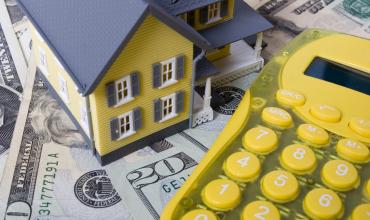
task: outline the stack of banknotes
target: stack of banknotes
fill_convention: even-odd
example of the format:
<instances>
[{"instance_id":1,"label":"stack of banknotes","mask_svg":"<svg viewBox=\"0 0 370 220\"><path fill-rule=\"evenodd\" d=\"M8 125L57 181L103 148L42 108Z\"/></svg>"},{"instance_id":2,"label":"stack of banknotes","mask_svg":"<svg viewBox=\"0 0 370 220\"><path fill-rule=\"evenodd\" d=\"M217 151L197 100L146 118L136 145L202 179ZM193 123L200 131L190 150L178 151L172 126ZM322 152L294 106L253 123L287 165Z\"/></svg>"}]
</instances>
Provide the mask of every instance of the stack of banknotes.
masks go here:
<instances>
[{"instance_id":1,"label":"stack of banknotes","mask_svg":"<svg viewBox=\"0 0 370 220\"><path fill-rule=\"evenodd\" d=\"M65 113L49 93L47 87L39 77L31 56L32 44L28 30L28 20L19 9L15 0L0 0L0 181L0 218L5 219L135 219L144 220L159 219L162 210L176 192L187 179L227 123L241 98L259 73L254 73L231 82L216 89L221 95L232 97L232 101L215 110L215 120L195 128L186 130L135 152L105 167L101 167L90 151L84 147L82 138ZM273 23L275 27L263 34L267 45L262 54L267 61L290 40L306 28L323 28L346 33L370 39L370 17L346 11L343 5L350 1L364 7L359 11L370 12L370 4L368 0L246 0L246 2ZM136 176L147 173L155 176L160 174L161 178L151 178L140 182L134 181ZM169 162L180 169L174 175L164 164Z\"/></svg>"}]
</instances>

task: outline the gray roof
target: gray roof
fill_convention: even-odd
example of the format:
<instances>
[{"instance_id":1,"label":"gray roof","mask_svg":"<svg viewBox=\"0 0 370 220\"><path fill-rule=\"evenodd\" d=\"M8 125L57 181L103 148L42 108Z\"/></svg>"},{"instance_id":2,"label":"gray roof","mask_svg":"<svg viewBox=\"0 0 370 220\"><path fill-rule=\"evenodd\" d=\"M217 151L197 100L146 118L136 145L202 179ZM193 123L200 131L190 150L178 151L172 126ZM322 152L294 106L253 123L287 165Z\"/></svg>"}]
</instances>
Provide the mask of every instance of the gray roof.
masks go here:
<instances>
[{"instance_id":1,"label":"gray roof","mask_svg":"<svg viewBox=\"0 0 370 220\"><path fill-rule=\"evenodd\" d=\"M70 74L82 94L87 95L93 91L105 73L118 56L147 15L151 14L195 43L196 45L206 49L210 48L208 41L192 28L180 19L173 16L165 10L152 1L148 2L143 0L103 0L18 0L19 5L27 15L40 34L48 44L64 67Z\"/></svg>"},{"instance_id":2,"label":"gray roof","mask_svg":"<svg viewBox=\"0 0 370 220\"><path fill-rule=\"evenodd\" d=\"M200 34L205 38L211 43L212 47L217 48L237 41L264 31L268 29L272 28L272 24L265 19L242 0L235 0L234 15L233 19L228 21L206 29L200 31Z\"/></svg>"},{"instance_id":3,"label":"gray roof","mask_svg":"<svg viewBox=\"0 0 370 220\"><path fill-rule=\"evenodd\" d=\"M219 1L221 0L153 0L155 1L164 8L172 14L174 15L178 15L185 12L191 11L195 9L200 8L215 2Z\"/></svg>"}]
</instances>

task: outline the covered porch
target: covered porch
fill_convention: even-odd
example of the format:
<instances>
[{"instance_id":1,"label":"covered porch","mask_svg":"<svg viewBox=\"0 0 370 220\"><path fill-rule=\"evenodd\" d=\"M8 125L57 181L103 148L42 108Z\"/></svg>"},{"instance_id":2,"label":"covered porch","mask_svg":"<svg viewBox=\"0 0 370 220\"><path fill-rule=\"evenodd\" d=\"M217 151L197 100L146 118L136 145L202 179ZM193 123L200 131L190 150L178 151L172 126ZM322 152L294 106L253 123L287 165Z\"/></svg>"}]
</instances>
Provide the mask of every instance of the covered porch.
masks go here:
<instances>
[{"instance_id":1,"label":"covered porch","mask_svg":"<svg viewBox=\"0 0 370 220\"><path fill-rule=\"evenodd\" d=\"M211 108L212 90L211 86L216 86L222 85L253 72L259 71L264 66L264 61L261 55L263 35L263 31L273 27L270 23L241 0L235 0L234 17L233 19L210 28L200 31L200 34L210 42L213 48L221 48L230 45L230 50L228 55L212 61L208 59L204 51L196 53L194 63L195 75L194 90L195 86L200 87L204 87L203 91L194 92L193 97L192 114L190 119L192 127L202 124L213 119L213 109Z\"/></svg>"}]
</instances>

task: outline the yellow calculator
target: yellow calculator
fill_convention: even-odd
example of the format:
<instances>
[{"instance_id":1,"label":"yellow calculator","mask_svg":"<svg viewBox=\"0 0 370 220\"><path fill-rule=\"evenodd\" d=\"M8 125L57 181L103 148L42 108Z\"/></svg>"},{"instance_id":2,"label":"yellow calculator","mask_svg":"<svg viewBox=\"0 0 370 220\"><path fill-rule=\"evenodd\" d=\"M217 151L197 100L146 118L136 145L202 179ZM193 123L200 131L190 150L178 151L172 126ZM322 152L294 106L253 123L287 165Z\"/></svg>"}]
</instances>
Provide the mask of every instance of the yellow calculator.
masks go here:
<instances>
[{"instance_id":1,"label":"yellow calculator","mask_svg":"<svg viewBox=\"0 0 370 220\"><path fill-rule=\"evenodd\" d=\"M366 220L370 219L370 68L370 40L322 30L311 29L304 32L292 41L264 67L259 77L245 96L234 114L210 150L184 185L167 206L161 216L161 220L258 220L303 219L326 220L337 219Z\"/></svg>"}]
</instances>

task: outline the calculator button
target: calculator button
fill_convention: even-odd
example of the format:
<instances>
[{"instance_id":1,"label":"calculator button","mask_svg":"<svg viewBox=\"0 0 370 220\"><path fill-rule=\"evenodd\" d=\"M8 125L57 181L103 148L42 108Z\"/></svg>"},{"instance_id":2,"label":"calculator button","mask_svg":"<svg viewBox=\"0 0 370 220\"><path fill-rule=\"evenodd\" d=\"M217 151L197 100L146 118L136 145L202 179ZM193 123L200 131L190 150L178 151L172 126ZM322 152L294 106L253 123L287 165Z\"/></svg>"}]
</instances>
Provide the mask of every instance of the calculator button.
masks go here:
<instances>
[{"instance_id":1,"label":"calculator button","mask_svg":"<svg viewBox=\"0 0 370 220\"><path fill-rule=\"evenodd\" d=\"M267 154L271 152L276 149L278 142L278 138L275 132L269 128L261 126L250 129L251 130L247 131L243 138L243 144L244 148L254 153L261 154Z\"/></svg>"},{"instance_id":2,"label":"calculator button","mask_svg":"<svg viewBox=\"0 0 370 220\"><path fill-rule=\"evenodd\" d=\"M235 208L239 203L241 199L241 193L239 188L237 184L231 180L223 179L218 179L208 183L202 191L202 199L205 204L209 207L216 210L225 211Z\"/></svg>"},{"instance_id":3,"label":"calculator button","mask_svg":"<svg viewBox=\"0 0 370 220\"><path fill-rule=\"evenodd\" d=\"M243 211L241 216L241 220L256 220L260 219L269 220L280 220L280 214L278 210L271 202L265 201L254 201L246 206Z\"/></svg>"},{"instance_id":4,"label":"calculator button","mask_svg":"<svg viewBox=\"0 0 370 220\"><path fill-rule=\"evenodd\" d=\"M311 172L315 169L317 162L316 157L313 151L308 147L304 145L300 144L294 144L286 147L283 151L280 158L280 161L283 167L292 172L298 174L305 174Z\"/></svg>"},{"instance_id":5,"label":"calculator button","mask_svg":"<svg viewBox=\"0 0 370 220\"><path fill-rule=\"evenodd\" d=\"M243 182L247 182L254 179L256 177L257 177L260 172L261 168L259 159L253 154L248 152L238 152L229 156L226 160L224 164L223 168L227 176L232 179L238 181Z\"/></svg>"},{"instance_id":6,"label":"calculator button","mask_svg":"<svg viewBox=\"0 0 370 220\"><path fill-rule=\"evenodd\" d=\"M348 139L342 139L337 143L336 148L337 154L341 157L349 161L356 163L365 163L369 160L370 154L368 147L363 144L360 142L354 140Z\"/></svg>"},{"instance_id":7,"label":"calculator button","mask_svg":"<svg viewBox=\"0 0 370 220\"><path fill-rule=\"evenodd\" d=\"M323 129L315 125L311 124L303 124L299 126L297 132L299 137L304 140L314 144L321 145L323 145L328 144L329 140L329 136L327 132Z\"/></svg>"},{"instance_id":8,"label":"calculator button","mask_svg":"<svg viewBox=\"0 0 370 220\"><path fill-rule=\"evenodd\" d=\"M310 218L319 220L323 220L336 219L342 216L343 210L343 206L342 202L336 193L331 190L322 188L317 188L309 192L304 199L303 203L303 207L304 211Z\"/></svg>"},{"instance_id":9,"label":"calculator button","mask_svg":"<svg viewBox=\"0 0 370 220\"><path fill-rule=\"evenodd\" d=\"M359 205L353 210L350 220L370 220L370 204L363 204Z\"/></svg>"},{"instance_id":10,"label":"calculator button","mask_svg":"<svg viewBox=\"0 0 370 220\"><path fill-rule=\"evenodd\" d=\"M318 119L325 122L338 122L341 118L341 113L337 108L333 106L320 104L316 104L316 105L311 106L310 111L311 115Z\"/></svg>"},{"instance_id":11,"label":"calculator button","mask_svg":"<svg viewBox=\"0 0 370 220\"><path fill-rule=\"evenodd\" d=\"M280 108L272 107L266 107L268 108L264 108L262 112L262 119L266 122L279 127L285 128L290 127L293 121L291 115L286 111Z\"/></svg>"},{"instance_id":12,"label":"calculator button","mask_svg":"<svg viewBox=\"0 0 370 220\"><path fill-rule=\"evenodd\" d=\"M352 118L349 123L349 127L354 131L360 135L364 137L370 138L370 121L362 118Z\"/></svg>"},{"instance_id":13,"label":"calculator button","mask_svg":"<svg viewBox=\"0 0 370 220\"><path fill-rule=\"evenodd\" d=\"M202 209L197 209L189 212L182 217L181 220L216 220L218 219L216 215L212 212L208 210Z\"/></svg>"},{"instance_id":14,"label":"calculator button","mask_svg":"<svg viewBox=\"0 0 370 220\"><path fill-rule=\"evenodd\" d=\"M342 160L331 160L324 165L321 172L322 181L328 186L333 189L340 191L347 191L352 189L356 186L359 181L359 178L358 173L355 167L350 163L346 161Z\"/></svg>"},{"instance_id":15,"label":"calculator button","mask_svg":"<svg viewBox=\"0 0 370 220\"><path fill-rule=\"evenodd\" d=\"M261 181L261 190L264 195L271 200L277 202L281 203L288 202L294 200L298 196L299 192L299 185L297 180L295 176L290 173L286 171L277 170L269 173L265 175Z\"/></svg>"},{"instance_id":16,"label":"calculator button","mask_svg":"<svg viewBox=\"0 0 370 220\"><path fill-rule=\"evenodd\" d=\"M304 95L298 92L290 90L283 89L279 89L276 94L277 101L281 103L282 104L293 107L298 106L300 106L304 104L306 99Z\"/></svg>"}]
</instances>

